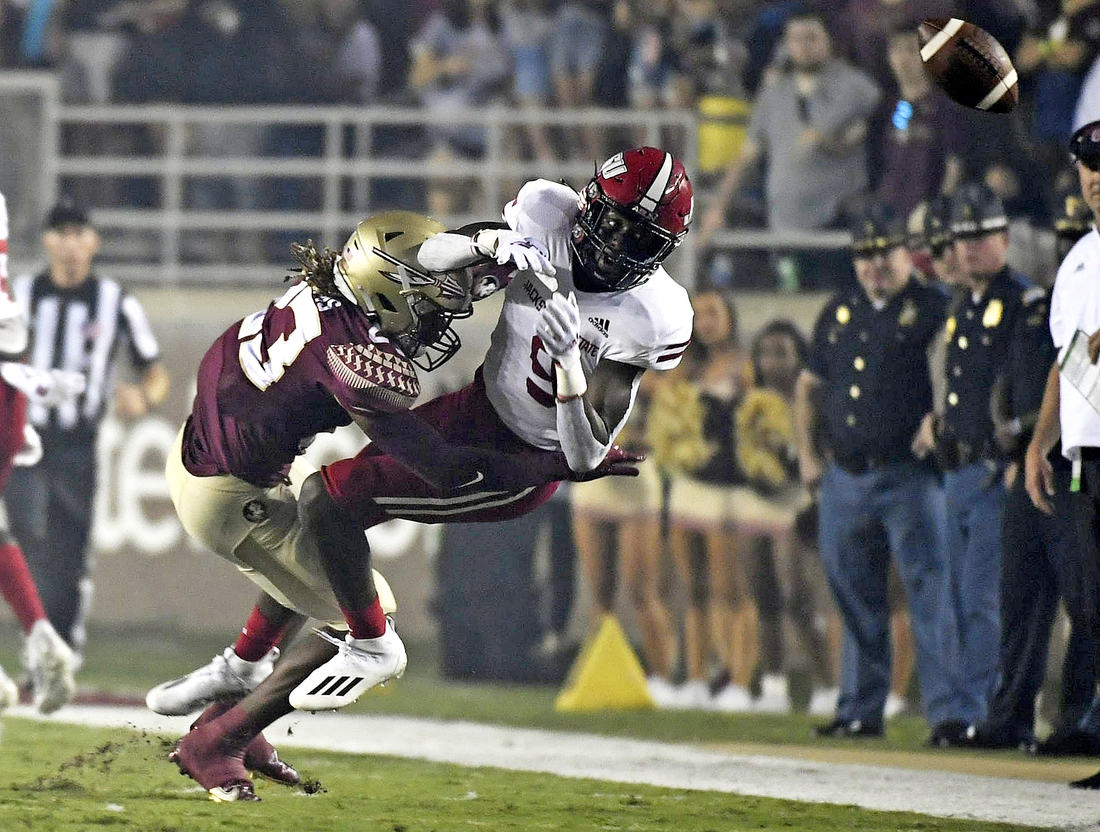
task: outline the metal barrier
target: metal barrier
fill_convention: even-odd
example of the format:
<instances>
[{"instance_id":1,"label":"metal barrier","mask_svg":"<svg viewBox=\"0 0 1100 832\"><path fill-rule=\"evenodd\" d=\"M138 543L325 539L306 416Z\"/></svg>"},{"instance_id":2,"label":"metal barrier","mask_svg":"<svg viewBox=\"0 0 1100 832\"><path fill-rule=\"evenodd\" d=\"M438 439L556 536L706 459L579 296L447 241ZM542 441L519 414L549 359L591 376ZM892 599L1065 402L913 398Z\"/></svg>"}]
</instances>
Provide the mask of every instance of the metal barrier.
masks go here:
<instances>
[{"instance_id":1,"label":"metal barrier","mask_svg":"<svg viewBox=\"0 0 1100 832\"><path fill-rule=\"evenodd\" d=\"M393 207L414 207L383 191L386 182L412 183L419 199L431 181L456 180L464 194L478 194L464 212L440 216L449 226L493 218L522 182L537 177L582 184L592 173L594 160L576 157L548 162L522 158L514 151L515 139L528 125L542 125L559 131L597 128L615 132L623 141L669 147L692 172L697 161L697 117L693 112L653 110L532 110L500 107L454 112L385 107L240 106L190 107L167 105L63 105L56 76L45 72L0 73L0 134L10 163L0 172L0 189L7 195L12 219L12 264L15 271L41 261L39 234L41 218L60 192L90 195L95 221L105 240L100 260L104 270L128 283L150 285L253 285L271 282L274 269L287 265L287 241L308 236L331 246L338 245L364 214ZM782 233L728 228L713 236L712 250L838 248L847 244L846 234ZM433 158L428 141L419 146L400 139L458 127L476 128L484 134L482 158ZM310 200L248 198L224 207L206 205L194 195L205 188L252 190L276 187L309 191ZM276 237L275 251L223 254L226 247L193 251L200 242L219 236L251 241ZM695 286L700 252L690 234L668 266L686 286ZM312 151L294 144L293 130L312 131L315 145ZM388 146L377 154L378 136L389 134ZM283 144L261 141L282 130ZM700 210L707 197L697 189Z\"/></svg>"}]
</instances>

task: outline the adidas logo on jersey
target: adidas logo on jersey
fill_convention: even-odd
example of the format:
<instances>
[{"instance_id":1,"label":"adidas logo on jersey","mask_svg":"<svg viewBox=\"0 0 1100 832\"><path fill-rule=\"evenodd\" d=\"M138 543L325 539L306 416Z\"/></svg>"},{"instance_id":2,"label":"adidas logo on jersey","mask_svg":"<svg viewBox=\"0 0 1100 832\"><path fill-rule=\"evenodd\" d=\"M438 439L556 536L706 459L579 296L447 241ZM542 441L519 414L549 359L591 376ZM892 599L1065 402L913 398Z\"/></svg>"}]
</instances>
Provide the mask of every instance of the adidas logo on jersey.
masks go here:
<instances>
[{"instance_id":1,"label":"adidas logo on jersey","mask_svg":"<svg viewBox=\"0 0 1100 832\"><path fill-rule=\"evenodd\" d=\"M609 331L610 321L606 318L589 317L588 320L604 337L609 337Z\"/></svg>"}]
</instances>

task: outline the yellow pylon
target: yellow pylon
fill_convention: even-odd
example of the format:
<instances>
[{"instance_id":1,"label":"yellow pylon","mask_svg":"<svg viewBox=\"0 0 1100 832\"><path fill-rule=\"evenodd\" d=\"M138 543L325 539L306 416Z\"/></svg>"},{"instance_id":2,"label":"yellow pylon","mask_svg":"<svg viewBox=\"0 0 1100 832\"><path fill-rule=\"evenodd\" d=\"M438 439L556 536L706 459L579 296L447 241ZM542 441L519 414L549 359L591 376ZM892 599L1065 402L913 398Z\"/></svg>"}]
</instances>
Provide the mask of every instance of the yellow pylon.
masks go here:
<instances>
[{"instance_id":1,"label":"yellow pylon","mask_svg":"<svg viewBox=\"0 0 1100 832\"><path fill-rule=\"evenodd\" d=\"M570 670L564 685L555 702L556 711L589 711L607 709L652 709L656 707L648 689L644 672L621 626L613 614L603 616L596 634L587 641Z\"/></svg>"}]
</instances>

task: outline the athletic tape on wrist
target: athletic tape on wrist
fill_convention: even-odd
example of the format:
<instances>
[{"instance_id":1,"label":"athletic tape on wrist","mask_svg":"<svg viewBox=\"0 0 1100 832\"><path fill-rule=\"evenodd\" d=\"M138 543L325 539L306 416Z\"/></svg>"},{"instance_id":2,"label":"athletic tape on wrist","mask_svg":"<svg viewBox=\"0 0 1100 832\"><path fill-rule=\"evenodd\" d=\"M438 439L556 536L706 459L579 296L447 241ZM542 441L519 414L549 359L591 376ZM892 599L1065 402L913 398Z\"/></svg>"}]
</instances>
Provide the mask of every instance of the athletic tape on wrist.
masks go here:
<instances>
[{"instance_id":1,"label":"athletic tape on wrist","mask_svg":"<svg viewBox=\"0 0 1100 832\"><path fill-rule=\"evenodd\" d=\"M559 401L565 401L583 396L587 389L587 380L582 366L579 360L567 368L555 361L556 393Z\"/></svg>"}]
</instances>

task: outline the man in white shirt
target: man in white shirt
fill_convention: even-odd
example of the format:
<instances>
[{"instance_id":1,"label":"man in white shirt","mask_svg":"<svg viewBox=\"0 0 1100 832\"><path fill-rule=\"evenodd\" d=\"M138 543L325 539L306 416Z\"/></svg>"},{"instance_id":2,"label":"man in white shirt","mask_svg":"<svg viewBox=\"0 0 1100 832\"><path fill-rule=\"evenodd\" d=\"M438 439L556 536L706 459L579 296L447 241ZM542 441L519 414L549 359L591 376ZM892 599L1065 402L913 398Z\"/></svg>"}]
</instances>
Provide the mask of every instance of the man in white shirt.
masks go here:
<instances>
[{"instance_id":1,"label":"man in white shirt","mask_svg":"<svg viewBox=\"0 0 1100 832\"><path fill-rule=\"evenodd\" d=\"M1083 549L1082 578L1083 603L1094 631L1100 631L1100 414L1068 380L1061 376L1057 362L1049 372L1039 419L1025 458L1027 492L1037 509L1053 514L1054 474L1047 456L1060 437L1064 455L1074 462L1073 509ZM1052 338L1062 357L1077 330L1089 333L1088 350L1094 364L1100 354L1100 236L1094 228L1077 242L1059 267L1051 303L1050 324ZM1079 128L1071 138L1070 151L1077 168L1083 198L1096 216L1100 216L1100 121L1093 121ZM1100 788L1100 773L1071 784L1081 788ZM1090 722L1100 720L1100 714L1088 713L1080 726L1087 734ZM1100 726L1093 732L1100 736Z\"/></svg>"}]
</instances>

